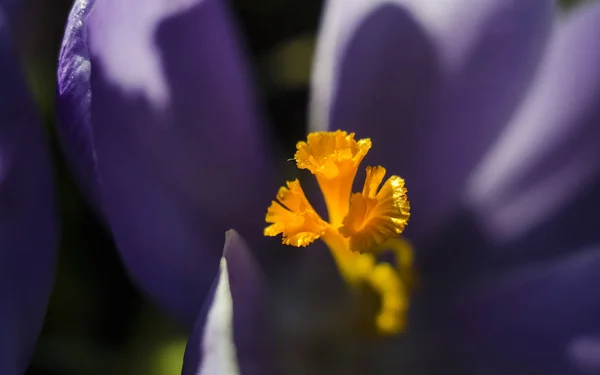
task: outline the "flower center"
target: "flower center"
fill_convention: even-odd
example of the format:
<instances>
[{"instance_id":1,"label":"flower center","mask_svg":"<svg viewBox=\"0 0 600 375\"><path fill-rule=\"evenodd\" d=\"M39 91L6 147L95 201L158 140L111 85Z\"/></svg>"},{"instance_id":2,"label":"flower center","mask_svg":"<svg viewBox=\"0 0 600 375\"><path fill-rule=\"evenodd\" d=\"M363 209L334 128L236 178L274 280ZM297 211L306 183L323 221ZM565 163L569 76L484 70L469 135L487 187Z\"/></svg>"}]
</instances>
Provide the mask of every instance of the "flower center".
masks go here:
<instances>
[{"instance_id":1,"label":"flower center","mask_svg":"<svg viewBox=\"0 0 600 375\"><path fill-rule=\"evenodd\" d=\"M266 222L270 224L264 231L265 236L281 235L284 244L303 248L319 238L325 242L330 249L343 277L353 286L361 286L365 283L380 295L381 306L376 319L376 325L380 332L387 334L399 332L403 327L408 297L408 278L412 261L412 254L409 244L398 238L408 222L410 207L403 178L392 176L382 185L386 172L384 167L367 167L364 185L361 193L352 193L352 187L359 165L371 147L371 139L354 140L354 134L339 130L334 132L317 132L309 134L306 142L298 142L294 158L299 169L307 169L316 177L327 207L329 221L323 220L309 203L298 180L288 181L286 187L281 187L277 195L277 201L273 201L267 212ZM377 262L376 255L385 250L392 250L397 257L397 266L382 262Z\"/></svg>"}]
</instances>

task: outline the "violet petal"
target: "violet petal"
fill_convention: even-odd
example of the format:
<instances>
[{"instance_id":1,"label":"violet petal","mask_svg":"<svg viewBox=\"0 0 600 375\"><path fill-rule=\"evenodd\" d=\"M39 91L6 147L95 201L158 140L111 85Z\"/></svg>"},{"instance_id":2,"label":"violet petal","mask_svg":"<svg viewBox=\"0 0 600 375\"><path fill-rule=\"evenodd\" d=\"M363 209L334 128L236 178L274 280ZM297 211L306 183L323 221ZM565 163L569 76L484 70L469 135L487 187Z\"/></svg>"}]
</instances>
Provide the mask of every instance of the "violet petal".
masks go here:
<instances>
[{"instance_id":1,"label":"violet petal","mask_svg":"<svg viewBox=\"0 0 600 375\"><path fill-rule=\"evenodd\" d=\"M219 374L234 375L255 375L270 374L273 361L268 350L270 343L269 329L267 287L261 271L246 244L237 232L231 230L227 232L223 255L213 286L197 320L186 349L182 374L205 375Z\"/></svg>"},{"instance_id":2,"label":"violet petal","mask_svg":"<svg viewBox=\"0 0 600 375\"><path fill-rule=\"evenodd\" d=\"M600 327L598 316L600 299L595 291L600 279L600 247L596 246L552 261L542 262L495 277L479 280L470 287L451 295L450 310L442 310L441 316L450 341L446 342L447 348L451 348L456 358L461 358L463 365L469 367L468 373L497 373L518 373L527 370L531 373L571 374L576 373L572 367L572 341L582 336L598 334Z\"/></svg>"},{"instance_id":3,"label":"violet petal","mask_svg":"<svg viewBox=\"0 0 600 375\"><path fill-rule=\"evenodd\" d=\"M76 2L69 20L59 64L59 95L57 104L60 117L59 131L66 154L91 198L105 217L132 276L161 304L190 323L194 320L218 264L221 235L227 228L234 227L249 238L261 235L265 210L278 186L271 179L270 150L257 113L239 47L223 0L132 1L110 0L80 1Z\"/></svg>"},{"instance_id":4,"label":"violet petal","mask_svg":"<svg viewBox=\"0 0 600 375\"><path fill-rule=\"evenodd\" d=\"M595 225L600 198L597 192L600 184L600 71L600 51L596 47L600 32L600 4L591 3L578 8L564 20L557 29L549 47L547 55L529 93L509 126L474 174L468 190L467 200L484 224L490 237L500 243L510 244L515 250L540 249L562 246L566 248L578 245L573 241L599 241L599 233ZM544 243L515 245L514 242L525 241L534 234Z\"/></svg>"},{"instance_id":5,"label":"violet petal","mask_svg":"<svg viewBox=\"0 0 600 375\"><path fill-rule=\"evenodd\" d=\"M57 217L54 186L50 156L40 119L29 92L11 41L10 32L0 6L0 86L0 153L1 157L0 180L0 374L19 375L25 372L41 329L53 283L57 243Z\"/></svg>"},{"instance_id":6,"label":"violet petal","mask_svg":"<svg viewBox=\"0 0 600 375\"><path fill-rule=\"evenodd\" d=\"M20 0L0 0L0 10L3 14L2 18L3 17L7 17L8 18L7 23L11 24L14 13L17 9L16 10L17 7L22 5L24 1Z\"/></svg>"}]
</instances>

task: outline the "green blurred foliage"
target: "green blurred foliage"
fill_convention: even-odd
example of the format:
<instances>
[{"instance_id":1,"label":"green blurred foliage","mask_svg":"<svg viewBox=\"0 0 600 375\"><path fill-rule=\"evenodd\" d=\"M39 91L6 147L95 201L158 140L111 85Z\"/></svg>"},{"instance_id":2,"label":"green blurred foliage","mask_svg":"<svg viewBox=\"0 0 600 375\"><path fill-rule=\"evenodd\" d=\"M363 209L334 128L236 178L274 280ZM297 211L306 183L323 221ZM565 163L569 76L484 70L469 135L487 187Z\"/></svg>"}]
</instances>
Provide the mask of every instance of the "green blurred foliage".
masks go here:
<instances>
[{"instance_id":1,"label":"green blurred foliage","mask_svg":"<svg viewBox=\"0 0 600 375\"><path fill-rule=\"evenodd\" d=\"M170 375L179 374L187 333L164 315L137 290L126 274L110 236L79 193L61 157L54 132L54 99L57 56L66 18L72 2L68 0L29 0L26 9L16 26L20 49L32 89L39 104L54 146L62 219L62 240L56 281L44 329L28 375L86 375L125 374ZM253 68L262 91L262 102L272 121L274 131L291 150L296 140L304 135L309 79L316 34L322 5L321 0L238 0L232 2ZM566 10L578 5L582 0L561 0Z\"/></svg>"}]
</instances>

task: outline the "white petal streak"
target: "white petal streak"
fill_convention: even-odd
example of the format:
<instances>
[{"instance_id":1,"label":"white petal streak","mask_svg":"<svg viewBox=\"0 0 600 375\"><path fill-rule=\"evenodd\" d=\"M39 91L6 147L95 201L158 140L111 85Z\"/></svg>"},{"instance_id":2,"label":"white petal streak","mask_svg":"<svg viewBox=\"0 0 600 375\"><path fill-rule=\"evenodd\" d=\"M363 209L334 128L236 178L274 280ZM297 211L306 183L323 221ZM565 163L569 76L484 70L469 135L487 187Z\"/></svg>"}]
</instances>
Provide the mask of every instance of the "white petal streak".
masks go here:
<instances>
[{"instance_id":1,"label":"white petal streak","mask_svg":"<svg viewBox=\"0 0 600 375\"><path fill-rule=\"evenodd\" d=\"M233 302L230 288L227 262L224 256L220 264L220 274L212 305L208 313L203 337L202 348L202 361L196 375L239 375L240 373L237 361L236 349L233 338Z\"/></svg>"},{"instance_id":2,"label":"white petal streak","mask_svg":"<svg viewBox=\"0 0 600 375\"><path fill-rule=\"evenodd\" d=\"M553 37L546 56L527 97L504 132L471 176L466 195L467 202L485 217L491 218L493 227L502 222L508 225L515 218L524 228L517 230L515 223L509 226L516 230L513 234L502 230L506 240L539 223L539 219L565 205L588 184L600 168L600 150L597 146L597 139L582 137L598 124L585 118L596 106L600 77L597 67L600 63L600 54L595 47L598 33L597 23L600 18L600 5L578 11L562 22ZM554 173L538 183L538 187L528 192L519 191L519 183L556 154L557 150L580 138L579 147L570 147L570 153L563 156L564 163ZM525 206L537 213L519 216ZM570 193L560 192L561 187Z\"/></svg>"},{"instance_id":3,"label":"white petal streak","mask_svg":"<svg viewBox=\"0 0 600 375\"><path fill-rule=\"evenodd\" d=\"M160 58L160 53L155 43L156 31L161 22L176 14L186 11L203 0L139 0L135 1L111 0L103 0L96 3L89 17L90 25L94 29L89 34L90 44L95 56L100 62L108 79L126 92L135 95L143 95L154 104L160 107L166 106L170 94L166 80L163 73Z\"/></svg>"},{"instance_id":4,"label":"white petal streak","mask_svg":"<svg viewBox=\"0 0 600 375\"><path fill-rule=\"evenodd\" d=\"M590 168L600 156L600 149L594 148L582 148L566 165L532 188L518 195L489 206L482 206L487 210L484 215L484 224L489 234L493 235L497 240L509 240L527 232L545 220L552 217L568 204L571 198L583 192L585 187L595 178L595 170Z\"/></svg>"}]
</instances>

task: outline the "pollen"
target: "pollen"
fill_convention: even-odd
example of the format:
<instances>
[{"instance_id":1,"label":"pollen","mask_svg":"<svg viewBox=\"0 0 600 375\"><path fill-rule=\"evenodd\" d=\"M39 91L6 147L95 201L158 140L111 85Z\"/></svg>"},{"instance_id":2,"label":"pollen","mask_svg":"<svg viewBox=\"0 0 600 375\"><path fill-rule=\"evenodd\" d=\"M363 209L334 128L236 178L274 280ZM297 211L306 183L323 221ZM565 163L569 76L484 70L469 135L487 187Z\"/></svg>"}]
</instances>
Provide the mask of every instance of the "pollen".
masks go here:
<instances>
[{"instance_id":1,"label":"pollen","mask_svg":"<svg viewBox=\"0 0 600 375\"><path fill-rule=\"evenodd\" d=\"M304 193L298 180L287 181L287 187L281 187L276 197L278 202L272 201L271 205L268 209L265 222L273 224L264 229L264 236L275 236L282 233L282 240L283 244L299 247L304 247L313 242L321 236L328 225L322 220L308 201Z\"/></svg>"},{"instance_id":2,"label":"pollen","mask_svg":"<svg viewBox=\"0 0 600 375\"><path fill-rule=\"evenodd\" d=\"M282 233L282 243L302 248L321 238L329 247L342 275L351 286L359 288L366 285L380 296L380 307L373 323L382 334L392 334L404 329L412 262L412 251L407 242L399 238L409 220L410 208L404 180L394 175L383 182L387 170L380 166L367 168L362 192L352 194L352 187L360 164L372 146L370 138L355 140L355 134L339 130L332 132L309 133L306 142L298 142L294 158L298 168L310 171L316 178L327 207L328 220L324 220L310 204L303 191L298 180L290 181L279 190L276 199L267 210L266 222L270 224L264 231L264 236L276 236ZM376 254L390 249L396 256L397 264L378 262Z\"/></svg>"},{"instance_id":3,"label":"pollen","mask_svg":"<svg viewBox=\"0 0 600 375\"><path fill-rule=\"evenodd\" d=\"M317 132L309 134L306 142L298 142L296 146L297 150L294 156L298 169L307 169L316 177L327 207L330 222L334 227L339 227L348 210L352 185L360 164L371 147L371 139L354 140L355 134L339 130L334 132Z\"/></svg>"},{"instance_id":4,"label":"pollen","mask_svg":"<svg viewBox=\"0 0 600 375\"><path fill-rule=\"evenodd\" d=\"M381 190L377 191L386 173L385 167L367 167L365 181L362 193L352 194L348 213L343 220L343 225L339 230L341 234L349 239L350 251L368 252L379 247L391 238L396 237L402 233L408 221L410 214L410 207L403 179L397 176L392 176L384 183Z\"/></svg>"},{"instance_id":5,"label":"pollen","mask_svg":"<svg viewBox=\"0 0 600 375\"><path fill-rule=\"evenodd\" d=\"M297 147L297 151L294 157L297 163L298 168L303 169L307 169L314 175L328 179L333 179L346 174L350 174L355 175L358 167L364 157L368 152L371 147L371 139L364 139L356 141L354 138L355 134L339 130L334 132L317 132L309 134L306 142L298 142Z\"/></svg>"}]
</instances>

